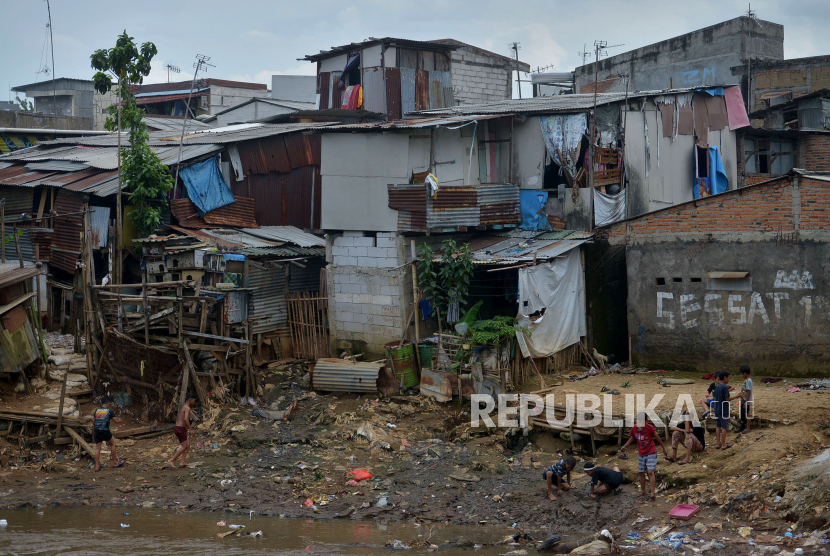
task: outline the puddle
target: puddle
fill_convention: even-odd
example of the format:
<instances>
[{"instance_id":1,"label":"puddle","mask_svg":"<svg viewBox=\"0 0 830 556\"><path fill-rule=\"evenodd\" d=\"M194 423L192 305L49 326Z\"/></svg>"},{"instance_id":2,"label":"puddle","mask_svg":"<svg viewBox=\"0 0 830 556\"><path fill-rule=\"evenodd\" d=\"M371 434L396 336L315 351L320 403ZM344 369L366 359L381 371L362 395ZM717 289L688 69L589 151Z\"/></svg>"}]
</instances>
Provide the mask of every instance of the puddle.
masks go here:
<instances>
[{"instance_id":1,"label":"puddle","mask_svg":"<svg viewBox=\"0 0 830 556\"><path fill-rule=\"evenodd\" d=\"M177 513L168 511L133 509L122 507L85 507L81 508L49 508L41 510L16 510L0 512L0 518L8 520L8 526L0 528L0 553L7 554L48 556L55 555L142 555L157 554L208 555L293 555L328 554L358 555L404 553L411 556L417 554L471 555L492 556L521 548L504 546L488 547L476 550L451 545L446 541L471 547L473 543L498 541L508 535L508 530L499 528L428 525L417 526L410 522L386 524L365 521L286 519L230 514ZM440 546L434 553L422 548L394 551L385 547L386 543L396 539L408 542L431 535L431 543ZM247 531L263 531L263 538L257 539L232 536L222 539L216 537L217 533L230 530L216 525L220 519L229 524L244 524ZM122 523L131 527L121 528Z\"/></svg>"}]
</instances>

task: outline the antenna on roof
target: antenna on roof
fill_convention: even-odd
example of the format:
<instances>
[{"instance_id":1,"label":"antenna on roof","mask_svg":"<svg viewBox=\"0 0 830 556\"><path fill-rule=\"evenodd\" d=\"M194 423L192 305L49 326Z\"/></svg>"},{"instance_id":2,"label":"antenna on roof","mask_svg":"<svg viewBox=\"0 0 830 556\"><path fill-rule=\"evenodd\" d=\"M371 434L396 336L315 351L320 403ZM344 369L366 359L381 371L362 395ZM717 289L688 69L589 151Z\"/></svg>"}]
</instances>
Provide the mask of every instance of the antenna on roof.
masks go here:
<instances>
[{"instance_id":1,"label":"antenna on roof","mask_svg":"<svg viewBox=\"0 0 830 556\"><path fill-rule=\"evenodd\" d=\"M518 42L512 42L507 46L515 53L516 69L518 86L519 98L522 99L521 84L522 83L520 75L518 52L521 48L521 44Z\"/></svg>"},{"instance_id":2,"label":"antenna on roof","mask_svg":"<svg viewBox=\"0 0 830 556\"><path fill-rule=\"evenodd\" d=\"M56 92L56 78L54 70L54 48L52 26L51 16L51 12L49 0L47 0L47 5L48 17L49 21L48 24L50 35L50 42L52 57L52 69L53 91L53 106L54 114L57 115Z\"/></svg>"},{"instance_id":3,"label":"antenna on roof","mask_svg":"<svg viewBox=\"0 0 830 556\"><path fill-rule=\"evenodd\" d=\"M179 151L177 159L176 171L174 181L174 190L177 185L183 145L183 141L186 129L187 117L190 110L190 104L194 87L201 89L204 85L204 81L198 77L200 70L204 72L210 67L216 66L208 63L211 57L199 54L196 54L196 60L193 65L195 69L186 106L182 127L182 131L180 139Z\"/></svg>"},{"instance_id":4,"label":"antenna on roof","mask_svg":"<svg viewBox=\"0 0 830 556\"><path fill-rule=\"evenodd\" d=\"M753 21L761 28L763 28L763 25L758 21L757 16L757 12L751 10L751 4L748 4L748 9L745 13L744 15Z\"/></svg>"},{"instance_id":5,"label":"antenna on roof","mask_svg":"<svg viewBox=\"0 0 830 556\"><path fill-rule=\"evenodd\" d=\"M165 67L167 69L168 77L168 83L170 83L170 72L176 73L180 73L181 72L180 68L172 64L168 63Z\"/></svg>"},{"instance_id":6,"label":"antenna on roof","mask_svg":"<svg viewBox=\"0 0 830 556\"><path fill-rule=\"evenodd\" d=\"M590 53L587 49L587 45L588 44L584 43L583 50L577 53L581 58L582 56L583 62L583 66L587 64L587 58Z\"/></svg>"}]
</instances>

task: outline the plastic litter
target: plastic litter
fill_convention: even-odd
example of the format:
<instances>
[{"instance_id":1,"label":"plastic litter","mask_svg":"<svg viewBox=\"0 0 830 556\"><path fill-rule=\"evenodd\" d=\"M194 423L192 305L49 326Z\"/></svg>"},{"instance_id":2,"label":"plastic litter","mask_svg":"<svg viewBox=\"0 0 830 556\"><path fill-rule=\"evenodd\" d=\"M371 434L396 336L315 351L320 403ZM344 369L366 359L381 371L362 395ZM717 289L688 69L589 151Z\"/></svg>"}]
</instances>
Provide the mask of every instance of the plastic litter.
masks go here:
<instances>
[{"instance_id":1,"label":"plastic litter","mask_svg":"<svg viewBox=\"0 0 830 556\"><path fill-rule=\"evenodd\" d=\"M128 528L131 526L128 524L121 523L120 525L122 529L124 528Z\"/></svg>"},{"instance_id":2,"label":"plastic litter","mask_svg":"<svg viewBox=\"0 0 830 556\"><path fill-rule=\"evenodd\" d=\"M6 519L0 519L0 527L3 527L8 526L8 523Z\"/></svg>"},{"instance_id":3,"label":"plastic litter","mask_svg":"<svg viewBox=\"0 0 830 556\"><path fill-rule=\"evenodd\" d=\"M738 532L741 537L748 538L752 532L752 527L744 526L738 528Z\"/></svg>"},{"instance_id":4,"label":"plastic litter","mask_svg":"<svg viewBox=\"0 0 830 556\"><path fill-rule=\"evenodd\" d=\"M309 498L304 501L303 504L304 507L311 507L314 505L313 501Z\"/></svg>"},{"instance_id":5,"label":"plastic litter","mask_svg":"<svg viewBox=\"0 0 830 556\"><path fill-rule=\"evenodd\" d=\"M232 524L228 526L230 527L229 528L233 530L243 529L247 526L243 525Z\"/></svg>"},{"instance_id":6,"label":"plastic litter","mask_svg":"<svg viewBox=\"0 0 830 556\"><path fill-rule=\"evenodd\" d=\"M222 527L226 526L226 522L224 521L220 521L215 525Z\"/></svg>"},{"instance_id":7,"label":"plastic litter","mask_svg":"<svg viewBox=\"0 0 830 556\"><path fill-rule=\"evenodd\" d=\"M393 549L399 550L406 549L410 549L411 547L405 543L399 540L393 540L389 546Z\"/></svg>"},{"instance_id":8,"label":"plastic litter","mask_svg":"<svg viewBox=\"0 0 830 556\"><path fill-rule=\"evenodd\" d=\"M372 474L367 471L360 469L356 469L348 473L347 476L348 479L352 479L358 482L373 478Z\"/></svg>"}]
</instances>

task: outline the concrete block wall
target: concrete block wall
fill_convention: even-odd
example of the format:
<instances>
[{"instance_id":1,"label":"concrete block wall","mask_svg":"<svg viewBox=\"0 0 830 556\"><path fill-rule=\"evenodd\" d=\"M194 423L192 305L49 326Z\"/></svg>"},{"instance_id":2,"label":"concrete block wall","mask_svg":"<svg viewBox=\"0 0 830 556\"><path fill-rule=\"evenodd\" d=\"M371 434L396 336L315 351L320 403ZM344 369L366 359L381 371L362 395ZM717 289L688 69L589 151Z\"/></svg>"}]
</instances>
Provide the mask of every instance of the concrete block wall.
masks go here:
<instances>
[{"instance_id":1,"label":"concrete block wall","mask_svg":"<svg viewBox=\"0 0 830 556\"><path fill-rule=\"evenodd\" d=\"M830 88L830 56L817 56L814 57L784 60L773 62L764 62L752 69L753 85L753 91L752 98L755 109L762 109L766 107L761 97L764 93L779 92L791 92L794 98L825 88Z\"/></svg>"},{"instance_id":2,"label":"concrete block wall","mask_svg":"<svg viewBox=\"0 0 830 556\"><path fill-rule=\"evenodd\" d=\"M452 55L452 79L455 101L461 104L476 104L503 100L512 98L512 71L503 61L480 55L464 50L455 50Z\"/></svg>"},{"instance_id":3,"label":"concrete block wall","mask_svg":"<svg viewBox=\"0 0 830 556\"><path fill-rule=\"evenodd\" d=\"M360 232L347 231L328 240L329 313L334 352L338 354L346 347L351 346L353 350L375 355L383 354L385 343L402 338L404 319L409 315L412 304L411 271L408 265L402 267L407 261L406 240L395 232L380 232L370 235Z\"/></svg>"}]
</instances>

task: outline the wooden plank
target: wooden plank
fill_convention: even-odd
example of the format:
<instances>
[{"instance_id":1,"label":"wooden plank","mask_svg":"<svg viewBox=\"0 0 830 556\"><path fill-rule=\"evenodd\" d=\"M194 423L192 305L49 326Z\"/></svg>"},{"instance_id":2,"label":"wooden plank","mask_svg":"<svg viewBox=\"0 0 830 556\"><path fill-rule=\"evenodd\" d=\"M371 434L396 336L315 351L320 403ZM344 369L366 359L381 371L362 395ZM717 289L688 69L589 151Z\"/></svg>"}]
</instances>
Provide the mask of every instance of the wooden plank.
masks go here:
<instances>
[{"instance_id":1,"label":"wooden plank","mask_svg":"<svg viewBox=\"0 0 830 556\"><path fill-rule=\"evenodd\" d=\"M199 400L202 407L207 407L207 399L197 374L195 366L190 356L188 344L186 338L182 342L182 349L185 361L186 369L183 369L183 372L188 372L190 375Z\"/></svg>"},{"instance_id":2,"label":"wooden plank","mask_svg":"<svg viewBox=\"0 0 830 556\"><path fill-rule=\"evenodd\" d=\"M174 288L180 285L191 288L195 286L195 282L186 280L180 281L161 282L149 284L151 289L156 289L166 287ZM95 285L94 288L103 290L127 288L134 288L140 285L138 284L109 284L105 285Z\"/></svg>"},{"instance_id":3,"label":"wooden plank","mask_svg":"<svg viewBox=\"0 0 830 556\"><path fill-rule=\"evenodd\" d=\"M173 313L177 309L174 307L170 307L149 316L149 322L147 322L147 317L142 317L136 322L125 329L125 333L131 333L139 330L147 325L151 322L157 321ZM145 337L147 343L149 343L149 338Z\"/></svg>"},{"instance_id":4,"label":"wooden plank","mask_svg":"<svg viewBox=\"0 0 830 556\"><path fill-rule=\"evenodd\" d=\"M87 443L78 433L71 428L65 428L66 432L87 451L90 456L95 460L95 451L92 446Z\"/></svg>"},{"instance_id":5,"label":"wooden plank","mask_svg":"<svg viewBox=\"0 0 830 556\"><path fill-rule=\"evenodd\" d=\"M202 333L189 331L184 331L183 334L190 336L218 340L222 341L240 343L238 344L246 345L250 343L247 339L243 340L238 338L228 337L216 335Z\"/></svg>"},{"instance_id":6,"label":"wooden plank","mask_svg":"<svg viewBox=\"0 0 830 556\"><path fill-rule=\"evenodd\" d=\"M3 314L9 311L15 307L34 297L36 294L36 292L31 292L20 296L16 298L12 301L4 305L0 305L0 314Z\"/></svg>"},{"instance_id":7,"label":"wooden plank","mask_svg":"<svg viewBox=\"0 0 830 556\"><path fill-rule=\"evenodd\" d=\"M66 388L68 377L69 372L68 371L64 374L64 378L62 384L57 421L56 436L60 436L63 418L63 411L66 392Z\"/></svg>"},{"instance_id":8,"label":"wooden plank","mask_svg":"<svg viewBox=\"0 0 830 556\"><path fill-rule=\"evenodd\" d=\"M199 333L204 334L206 330L207 324L207 313L208 313L206 305L203 300L200 304L200 308L201 312L199 326Z\"/></svg>"}]
</instances>

